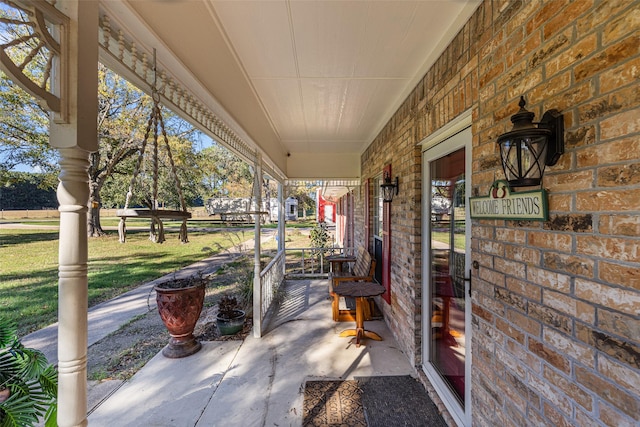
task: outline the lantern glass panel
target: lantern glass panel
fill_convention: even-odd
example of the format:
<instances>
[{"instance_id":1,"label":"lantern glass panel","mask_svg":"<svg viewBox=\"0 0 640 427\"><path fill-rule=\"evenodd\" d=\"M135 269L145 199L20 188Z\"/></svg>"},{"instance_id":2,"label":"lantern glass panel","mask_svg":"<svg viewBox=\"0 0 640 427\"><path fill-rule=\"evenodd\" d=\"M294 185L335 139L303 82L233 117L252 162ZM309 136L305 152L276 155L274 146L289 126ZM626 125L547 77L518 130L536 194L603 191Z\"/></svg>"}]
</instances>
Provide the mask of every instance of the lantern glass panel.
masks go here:
<instances>
[{"instance_id":1,"label":"lantern glass panel","mask_svg":"<svg viewBox=\"0 0 640 427\"><path fill-rule=\"evenodd\" d=\"M501 155L504 167L505 175L510 184L516 186L539 185L545 166L547 146L547 136L514 136L505 140L501 141Z\"/></svg>"},{"instance_id":2,"label":"lantern glass panel","mask_svg":"<svg viewBox=\"0 0 640 427\"><path fill-rule=\"evenodd\" d=\"M386 185L382 185L383 199L385 201L392 201L395 191L395 186L392 184L385 184Z\"/></svg>"}]
</instances>

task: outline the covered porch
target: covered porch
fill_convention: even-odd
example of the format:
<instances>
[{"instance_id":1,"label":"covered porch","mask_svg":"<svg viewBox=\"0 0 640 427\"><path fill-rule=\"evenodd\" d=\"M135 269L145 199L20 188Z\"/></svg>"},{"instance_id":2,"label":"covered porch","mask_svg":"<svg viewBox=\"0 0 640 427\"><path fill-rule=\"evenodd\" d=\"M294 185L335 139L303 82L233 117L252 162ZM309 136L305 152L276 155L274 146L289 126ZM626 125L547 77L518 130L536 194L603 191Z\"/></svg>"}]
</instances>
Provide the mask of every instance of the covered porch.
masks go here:
<instances>
[{"instance_id":1,"label":"covered porch","mask_svg":"<svg viewBox=\"0 0 640 427\"><path fill-rule=\"evenodd\" d=\"M302 425L304 413L303 406L305 382L311 380L351 380L358 377L408 375L416 377L416 371L409 363L383 320L366 321L366 327L381 334L383 341L366 340L360 347L356 347L351 338L340 337L340 331L351 326L350 322L335 323L331 318L331 304L328 298L326 279L302 279L285 281L286 297L265 325L265 334L259 339L250 335L243 341L218 341L204 342L202 351L183 359L168 359L159 354L120 388L96 402L91 402L93 392L89 390L90 406L88 420L90 425L105 426L175 425L182 426L240 425L247 426L282 425Z\"/></svg>"},{"instance_id":2,"label":"covered porch","mask_svg":"<svg viewBox=\"0 0 640 427\"><path fill-rule=\"evenodd\" d=\"M447 407L449 425L637 425L640 402L640 366L638 360L640 195L638 134L639 3L626 1L487 0L435 1L156 1L2 0L31 10L29 26L41 29L50 54L41 87L20 74L25 65L2 58L4 69L52 112L50 143L60 154L59 361L59 426L86 426L88 156L96 150L96 64L98 60L145 91L156 90L162 104L254 166L256 183L266 174L279 184L280 201L287 195L287 183L296 180L355 181L346 207L354 224L345 246L363 246L380 259L386 325L394 337L356 351L335 335L337 326L314 315L327 300L301 300L306 310L271 330L265 317L272 293L263 284L281 284L282 254L264 271L255 250L254 336L227 355L229 361L211 371L189 365L203 382L199 418L229 407L221 391L241 394L260 421L298 423L301 382L309 375L340 377L378 370L372 349L398 342L390 351L403 369L420 370ZM509 175L498 141L508 133L521 95L532 118L554 111L563 115L557 136L564 140L564 155L544 162L550 168L535 181L547 198L544 219L472 216L468 201L480 197L507 197L495 187ZM90 416L97 423L102 411L131 418L143 407L115 394ZM460 361L455 371L443 372L449 352L440 354L439 340L451 336ZM453 337L438 316L457 297L458 337ZM264 352L255 367L238 363L238 356L254 346ZM458 295L439 288L438 274L445 272L458 282ZM447 218L437 211L440 188L450 188ZM396 182L394 203L383 203L380 187ZM445 238L451 257L441 256L439 244ZM289 412L273 409L269 402L284 404ZM291 356L291 370L277 363Z\"/></svg>"},{"instance_id":3,"label":"covered porch","mask_svg":"<svg viewBox=\"0 0 640 427\"><path fill-rule=\"evenodd\" d=\"M59 149L61 172L58 193L60 216L60 300L58 360L59 374L58 425L85 425L87 330L87 248L86 225L88 206L87 170L89 154L96 151L96 63L100 61L254 167L255 206L260 206L260 184L265 174L277 182L280 206L279 236L283 235L282 207L289 181L347 182L332 196L339 197L361 185L360 155L438 55L439 43L447 41L474 10L476 1L439 6L447 19L429 19L434 26L424 26L420 21L432 15L431 9L412 3L405 5L390 29L385 43L390 49L401 41L392 35L401 33L405 51L384 67L380 67L380 58L359 59L354 53L362 48L375 57L381 40L377 36L393 5L337 8L328 3L278 2L263 10L259 1L249 10L223 2L189 2L182 4L158 2L121 2L64 0L56 2L15 2L31 21L25 24L41 29L48 61L44 82L32 82L14 58L3 57L3 70L51 111L50 145ZM308 375L348 378L358 373L371 375L378 370L392 375L394 366L402 366L403 373L416 372L397 344L373 357L372 347L352 348L334 333L338 326L332 323L325 285L313 305L307 297L301 314L309 320L286 321L267 334L264 316L271 304L272 291L283 281L284 245L280 244L279 253L264 271L260 266L260 250L255 250L254 333L246 344L266 351L259 360L272 361L271 349L291 348L286 357L310 364L297 370L295 393ZM102 405L92 415L92 425L105 413L109 424L125 426L114 418L122 415L131 420L132 398L123 397L117 404L117 393L107 401L115 410ZM303 29L318 19L343 34L320 43L305 38ZM327 68L322 59L309 53L327 48L355 67L359 61L364 68L352 73L342 66ZM240 34L231 35L231 25L241 28L248 22L272 51L244 44L251 41ZM352 200L344 227L343 245L353 246L356 237L352 227L359 208ZM291 18L283 27L259 23L265 13ZM382 348L395 341L382 321L384 342L374 344ZM241 64L253 55L263 63L255 68ZM251 393L264 393L264 387L249 383ZM316 320L314 309L321 303L327 306ZM391 350L395 363L382 363L378 357L388 357ZM199 29L184 40L186 26ZM333 16L344 15L347 21L333 24ZM255 236L260 236L260 221L256 220ZM340 356L349 349L356 358ZM293 405L294 416L300 417L299 408ZM290 51L283 43L293 43ZM282 420L279 412L272 420ZM403 59L417 52L412 60ZM177 369L174 374L187 378Z\"/></svg>"}]
</instances>

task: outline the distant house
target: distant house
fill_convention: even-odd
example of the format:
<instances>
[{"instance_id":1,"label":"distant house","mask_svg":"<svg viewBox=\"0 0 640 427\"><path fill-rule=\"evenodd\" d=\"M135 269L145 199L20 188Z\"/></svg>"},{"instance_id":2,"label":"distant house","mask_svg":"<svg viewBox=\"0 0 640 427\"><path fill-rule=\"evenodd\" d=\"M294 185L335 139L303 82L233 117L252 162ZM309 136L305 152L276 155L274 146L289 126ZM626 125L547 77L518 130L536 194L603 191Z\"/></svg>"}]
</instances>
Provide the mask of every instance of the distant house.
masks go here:
<instances>
[{"instance_id":1,"label":"distant house","mask_svg":"<svg viewBox=\"0 0 640 427\"><path fill-rule=\"evenodd\" d=\"M317 190L316 205L316 218L318 222L325 222L332 225L336 223L336 203L332 201L328 200L323 197L320 189Z\"/></svg>"}]
</instances>

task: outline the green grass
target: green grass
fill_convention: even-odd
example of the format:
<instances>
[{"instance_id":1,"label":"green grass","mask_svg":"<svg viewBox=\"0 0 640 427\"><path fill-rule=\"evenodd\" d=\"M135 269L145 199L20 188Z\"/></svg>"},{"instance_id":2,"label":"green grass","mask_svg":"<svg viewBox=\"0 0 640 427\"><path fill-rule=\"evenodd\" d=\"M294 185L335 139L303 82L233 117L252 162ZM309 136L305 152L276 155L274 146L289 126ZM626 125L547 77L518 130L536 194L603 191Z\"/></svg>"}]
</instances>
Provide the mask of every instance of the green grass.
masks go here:
<instances>
[{"instance_id":1,"label":"green grass","mask_svg":"<svg viewBox=\"0 0 640 427\"><path fill-rule=\"evenodd\" d=\"M213 231L189 233L189 244L181 244L175 231L166 228L167 241L162 244L156 244L148 240L148 230L132 230L128 228L126 244L119 244L117 233L111 231L107 236L89 239L89 260L88 264L89 290L89 307L98 304L148 281L198 261L253 237L252 230L238 232ZM0 233L0 313L19 320L19 336L26 334L56 321L58 305L58 230L42 230L2 229Z\"/></svg>"},{"instance_id":2,"label":"green grass","mask_svg":"<svg viewBox=\"0 0 640 427\"><path fill-rule=\"evenodd\" d=\"M464 233L456 233L454 236L454 246L456 249L465 250L466 246L465 247L465 242L466 242ZM445 243L449 243L450 235L448 232L432 232L431 235L433 240Z\"/></svg>"}]
</instances>

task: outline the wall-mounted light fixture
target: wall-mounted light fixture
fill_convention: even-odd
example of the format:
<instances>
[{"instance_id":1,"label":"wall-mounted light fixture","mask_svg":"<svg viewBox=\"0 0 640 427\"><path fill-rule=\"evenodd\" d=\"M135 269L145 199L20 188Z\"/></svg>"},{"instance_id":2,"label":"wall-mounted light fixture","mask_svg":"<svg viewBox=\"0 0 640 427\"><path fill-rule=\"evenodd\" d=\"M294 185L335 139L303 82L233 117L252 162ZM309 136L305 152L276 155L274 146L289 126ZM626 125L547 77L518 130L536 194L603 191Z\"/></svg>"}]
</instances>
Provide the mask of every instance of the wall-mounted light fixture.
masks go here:
<instances>
[{"instance_id":1,"label":"wall-mounted light fixture","mask_svg":"<svg viewBox=\"0 0 640 427\"><path fill-rule=\"evenodd\" d=\"M532 122L536 114L525 109L526 102L522 95L519 104L520 110L510 118L513 124L512 130L498 137L497 142L499 146L503 169L510 187L536 186L541 183L545 167L555 165L560 156L564 151L564 123L563 116L555 108L544 113L541 122L537 123Z\"/></svg>"},{"instance_id":2,"label":"wall-mounted light fixture","mask_svg":"<svg viewBox=\"0 0 640 427\"><path fill-rule=\"evenodd\" d=\"M380 186L382 190L383 201L389 203L393 201L393 197L398 194L399 187L397 175L394 182L392 180L389 173L386 170L383 177L384 181Z\"/></svg>"}]
</instances>

